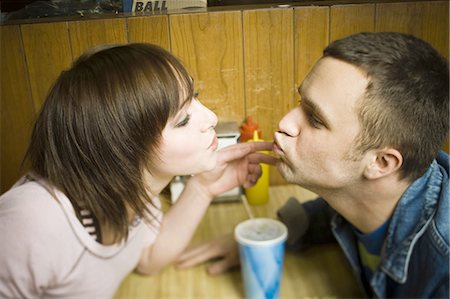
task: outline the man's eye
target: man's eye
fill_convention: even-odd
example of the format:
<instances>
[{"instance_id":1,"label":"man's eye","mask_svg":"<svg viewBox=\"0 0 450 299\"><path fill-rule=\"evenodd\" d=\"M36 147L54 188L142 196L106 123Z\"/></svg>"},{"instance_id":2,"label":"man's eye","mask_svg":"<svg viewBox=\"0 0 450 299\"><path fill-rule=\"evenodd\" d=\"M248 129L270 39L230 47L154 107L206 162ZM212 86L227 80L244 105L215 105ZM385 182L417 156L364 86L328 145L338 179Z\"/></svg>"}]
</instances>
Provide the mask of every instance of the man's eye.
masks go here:
<instances>
[{"instance_id":1,"label":"man's eye","mask_svg":"<svg viewBox=\"0 0 450 299\"><path fill-rule=\"evenodd\" d=\"M311 125L315 128L320 128L322 125L321 121L314 115L312 114L308 114L308 120Z\"/></svg>"},{"instance_id":2,"label":"man's eye","mask_svg":"<svg viewBox=\"0 0 450 299\"><path fill-rule=\"evenodd\" d=\"M190 115L189 113L183 120L176 125L177 128L186 126L187 125L189 121L191 116Z\"/></svg>"}]
</instances>

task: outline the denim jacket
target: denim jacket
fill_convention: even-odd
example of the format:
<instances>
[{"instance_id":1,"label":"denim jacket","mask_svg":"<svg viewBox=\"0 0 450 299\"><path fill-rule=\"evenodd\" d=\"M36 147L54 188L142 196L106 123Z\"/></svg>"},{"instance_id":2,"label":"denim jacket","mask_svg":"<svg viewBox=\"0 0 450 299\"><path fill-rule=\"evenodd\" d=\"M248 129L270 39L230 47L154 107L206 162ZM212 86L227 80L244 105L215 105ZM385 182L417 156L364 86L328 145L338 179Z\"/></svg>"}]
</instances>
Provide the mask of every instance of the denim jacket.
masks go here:
<instances>
[{"instance_id":1,"label":"denim jacket","mask_svg":"<svg viewBox=\"0 0 450 299\"><path fill-rule=\"evenodd\" d=\"M424 175L412 183L401 197L391 219L381 256L380 263L370 282L370 290L364 289L368 295L380 298L392 297L403 298L449 298L449 161L449 156L441 151ZM351 225L321 198L301 204L291 197L286 204L278 211L279 218L288 226L289 236L286 244L288 249L300 249L319 243L325 243L334 239L339 243L357 279L362 287L361 275L362 271L355 236Z\"/></svg>"}]
</instances>

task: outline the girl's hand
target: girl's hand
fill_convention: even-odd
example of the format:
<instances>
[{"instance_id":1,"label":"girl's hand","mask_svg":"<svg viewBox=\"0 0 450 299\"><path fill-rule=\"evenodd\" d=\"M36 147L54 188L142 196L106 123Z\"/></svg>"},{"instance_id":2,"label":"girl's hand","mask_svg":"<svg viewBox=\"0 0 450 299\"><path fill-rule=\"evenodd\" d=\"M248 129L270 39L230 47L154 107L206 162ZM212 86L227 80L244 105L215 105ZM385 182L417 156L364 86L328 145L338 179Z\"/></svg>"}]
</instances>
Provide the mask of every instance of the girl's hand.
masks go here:
<instances>
[{"instance_id":1,"label":"girl's hand","mask_svg":"<svg viewBox=\"0 0 450 299\"><path fill-rule=\"evenodd\" d=\"M272 149L272 142L248 142L246 143L240 143L226 147L218 152L218 161L216 166L213 170L202 173L190 178L189 183L196 184L212 197L232 189L239 186L250 187L255 184L261 175L261 167L258 163L264 163L272 165L276 165L276 158L266 154L258 153L258 151L267 151Z\"/></svg>"},{"instance_id":2,"label":"girl's hand","mask_svg":"<svg viewBox=\"0 0 450 299\"><path fill-rule=\"evenodd\" d=\"M178 268L189 268L205 262L212 259L221 258L221 260L215 262L210 266L208 268L208 273L212 275L221 274L232 268L239 266L239 259L238 246L231 235L227 235L194 247L187 250L178 257L176 264Z\"/></svg>"}]
</instances>

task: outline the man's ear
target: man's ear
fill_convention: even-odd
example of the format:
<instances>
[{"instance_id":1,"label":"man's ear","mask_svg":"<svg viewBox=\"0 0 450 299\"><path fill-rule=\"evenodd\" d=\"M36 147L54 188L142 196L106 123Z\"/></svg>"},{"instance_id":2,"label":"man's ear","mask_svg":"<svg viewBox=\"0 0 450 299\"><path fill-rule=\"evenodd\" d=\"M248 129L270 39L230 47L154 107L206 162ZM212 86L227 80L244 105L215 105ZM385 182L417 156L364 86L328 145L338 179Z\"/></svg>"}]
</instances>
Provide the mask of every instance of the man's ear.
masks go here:
<instances>
[{"instance_id":1,"label":"man's ear","mask_svg":"<svg viewBox=\"0 0 450 299\"><path fill-rule=\"evenodd\" d=\"M368 179L375 179L380 178L393 173L397 171L402 166L403 162L403 158L400 152L393 148L383 148L385 149L374 151L370 159L370 163L365 167L364 172L364 176Z\"/></svg>"}]
</instances>

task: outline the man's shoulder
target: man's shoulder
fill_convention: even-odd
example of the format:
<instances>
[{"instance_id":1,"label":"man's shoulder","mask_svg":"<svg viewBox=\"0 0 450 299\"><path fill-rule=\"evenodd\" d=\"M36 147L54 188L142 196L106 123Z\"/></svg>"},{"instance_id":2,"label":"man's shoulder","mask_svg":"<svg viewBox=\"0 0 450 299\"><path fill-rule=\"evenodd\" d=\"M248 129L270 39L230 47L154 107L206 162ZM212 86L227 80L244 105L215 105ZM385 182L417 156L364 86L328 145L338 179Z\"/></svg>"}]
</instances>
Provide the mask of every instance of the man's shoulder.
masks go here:
<instances>
[{"instance_id":1,"label":"man's shoulder","mask_svg":"<svg viewBox=\"0 0 450 299\"><path fill-rule=\"evenodd\" d=\"M441 249L444 250L444 254L449 254L449 246L450 242L449 238L450 230L449 232L450 224L450 212L449 187L448 176L446 180L442 186L441 193L436 211L430 228L433 235L433 238L438 244Z\"/></svg>"},{"instance_id":2,"label":"man's shoulder","mask_svg":"<svg viewBox=\"0 0 450 299\"><path fill-rule=\"evenodd\" d=\"M449 235L450 231L450 202L449 195L450 197L449 188L449 155L441 150L436 157L436 163L431 166L432 172L431 179L429 179L427 187L426 195L432 199L429 203L433 202L433 213L427 229L427 234L430 238L433 244L443 255L448 255L449 251L450 237ZM426 209L427 205L423 207Z\"/></svg>"},{"instance_id":3,"label":"man's shoulder","mask_svg":"<svg viewBox=\"0 0 450 299\"><path fill-rule=\"evenodd\" d=\"M437 163L441 166L443 167L447 174L447 177L449 173L450 161L450 157L446 152L442 151L440 151L437 156L436 159Z\"/></svg>"}]
</instances>

